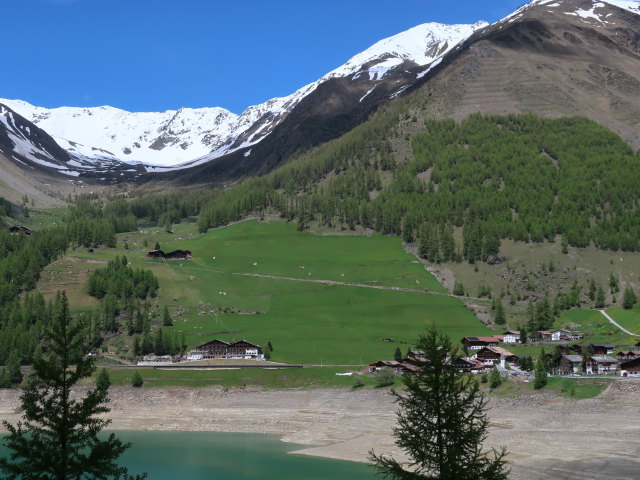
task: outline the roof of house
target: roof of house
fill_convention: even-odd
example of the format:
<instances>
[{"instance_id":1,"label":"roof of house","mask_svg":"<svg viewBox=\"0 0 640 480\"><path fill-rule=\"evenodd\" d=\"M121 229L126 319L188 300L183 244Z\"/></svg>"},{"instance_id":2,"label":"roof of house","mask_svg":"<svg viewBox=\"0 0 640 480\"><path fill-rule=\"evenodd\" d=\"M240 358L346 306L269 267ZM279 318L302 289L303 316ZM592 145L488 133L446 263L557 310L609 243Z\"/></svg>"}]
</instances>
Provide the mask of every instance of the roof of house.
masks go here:
<instances>
[{"instance_id":1,"label":"roof of house","mask_svg":"<svg viewBox=\"0 0 640 480\"><path fill-rule=\"evenodd\" d=\"M258 345L254 344L243 339L242 339L229 344L229 346L246 346L260 348Z\"/></svg>"},{"instance_id":2,"label":"roof of house","mask_svg":"<svg viewBox=\"0 0 640 480\"><path fill-rule=\"evenodd\" d=\"M591 347L603 347L609 349L613 349L614 347L613 345L609 344L590 344Z\"/></svg>"},{"instance_id":3,"label":"roof of house","mask_svg":"<svg viewBox=\"0 0 640 480\"><path fill-rule=\"evenodd\" d=\"M581 355L564 355L562 356L570 361L570 362L575 363L582 362L583 358Z\"/></svg>"},{"instance_id":4,"label":"roof of house","mask_svg":"<svg viewBox=\"0 0 640 480\"><path fill-rule=\"evenodd\" d=\"M488 350L503 356L513 356L514 354L504 348L500 347L496 347L490 346L488 347L484 347L480 352L483 350Z\"/></svg>"},{"instance_id":5,"label":"roof of house","mask_svg":"<svg viewBox=\"0 0 640 480\"><path fill-rule=\"evenodd\" d=\"M598 363L618 363L618 360L610 356L604 355L602 356L593 356L589 359Z\"/></svg>"},{"instance_id":6,"label":"roof of house","mask_svg":"<svg viewBox=\"0 0 640 480\"><path fill-rule=\"evenodd\" d=\"M419 372L421 369L422 368L414 364L407 362L401 362L397 364L408 370L414 372Z\"/></svg>"},{"instance_id":7,"label":"roof of house","mask_svg":"<svg viewBox=\"0 0 640 480\"><path fill-rule=\"evenodd\" d=\"M570 330L562 329L556 329L552 331L552 333L561 332L567 333L571 333L571 331Z\"/></svg>"},{"instance_id":8,"label":"roof of house","mask_svg":"<svg viewBox=\"0 0 640 480\"><path fill-rule=\"evenodd\" d=\"M494 336L485 336L479 337L475 336L469 337L464 337L463 340L476 341L491 343L498 343L502 340L502 336L496 336L498 335Z\"/></svg>"},{"instance_id":9,"label":"roof of house","mask_svg":"<svg viewBox=\"0 0 640 480\"><path fill-rule=\"evenodd\" d=\"M621 363L620 368L624 370L625 369L633 366L640 365L640 357L637 358L625 361Z\"/></svg>"},{"instance_id":10,"label":"roof of house","mask_svg":"<svg viewBox=\"0 0 640 480\"><path fill-rule=\"evenodd\" d=\"M200 349L207 346L212 345L222 345L227 346L231 345L229 343L219 339L215 339L201 345L197 347L196 348L196 349Z\"/></svg>"},{"instance_id":11,"label":"roof of house","mask_svg":"<svg viewBox=\"0 0 640 480\"><path fill-rule=\"evenodd\" d=\"M621 351L616 355L636 355L640 356L640 351L633 350L629 350L627 351Z\"/></svg>"},{"instance_id":12,"label":"roof of house","mask_svg":"<svg viewBox=\"0 0 640 480\"><path fill-rule=\"evenodd\" d=\"M505 331L503 335L518 335L519 337L520 333L520 332L511 331L507 330L509 331Z\"/></svg>"}]
</instances>

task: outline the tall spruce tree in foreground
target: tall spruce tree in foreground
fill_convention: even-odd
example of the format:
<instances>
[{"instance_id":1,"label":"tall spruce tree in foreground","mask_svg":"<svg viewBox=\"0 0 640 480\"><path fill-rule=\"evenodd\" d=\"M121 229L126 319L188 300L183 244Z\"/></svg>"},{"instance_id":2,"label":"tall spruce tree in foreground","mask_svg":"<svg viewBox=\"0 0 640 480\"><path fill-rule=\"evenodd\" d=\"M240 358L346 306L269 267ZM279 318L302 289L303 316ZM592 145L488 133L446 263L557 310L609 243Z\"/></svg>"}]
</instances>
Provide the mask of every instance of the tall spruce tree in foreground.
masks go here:
<instances>
[{"instance_id":1,"label":"tall spruce tree in foreground","mask_svg":"<svg viewBox=\"0 0 640 480\"><path fill-rule=\"evenodd\" d=\"M486 438L489 421L486 414L487 403L475 380L459 373L449 360L457 354L450 340L433 326L419 339L416 349L424 351L426 361L415 363L423 368L417 376L407 376L404 380L405 390L401 392L392 391L399 405L398 426L393 430L397 445L408 455L410 461L404 465L392 458L370 452L370 459L384 477L405 480L429 479L434 480L505 480L509 474L505 464L506 449L483 451L482 444Z\"/></svg>"},{"instance_id":2,"label":"tall spruce tree in foreground","mask_svg":"<svg viewBox=\"0 0 640 480\"><path fill-rule=\"evenodd\" d=\"M83 398L77 400L72 397L72 388L82 378L90 377L96 371L93 358L83 356L84 326L71 320L67 298L64 292L56 298L55 313L47 331L47 355L37 357L33 363L33 373L21 397L23 420L16 425L3 422L9 433L4 442L9 452L8 458L0 458L0 471L2 478L16 480L143 479L146 475L132 477L128 475L127 469L116 464L118 458L131 444L122 442L113 434L101 436L100 432L111 421L95 418L99 414L107 413L108 387L98 387L87 392Z\"/></svg>"}]
</instances>

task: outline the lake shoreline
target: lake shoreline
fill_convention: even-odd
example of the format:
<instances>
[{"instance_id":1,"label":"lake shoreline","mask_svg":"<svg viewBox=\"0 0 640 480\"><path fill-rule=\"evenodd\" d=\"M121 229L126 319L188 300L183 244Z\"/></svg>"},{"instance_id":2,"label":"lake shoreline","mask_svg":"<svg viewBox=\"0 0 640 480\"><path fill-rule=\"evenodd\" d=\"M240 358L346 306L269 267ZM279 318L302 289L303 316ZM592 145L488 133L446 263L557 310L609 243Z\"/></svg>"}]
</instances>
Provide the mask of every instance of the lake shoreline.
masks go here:
<instances>
[{"instance_id":1,"label":"lake shoreline","mask_svg":"<svg viewBox=\"0 0 640 480\"><path fill-rule=\"evenodd\" d=\"M135 389L128 387L111 387L110 430L234 432L278 435L282 441L305 446L290 453L366 463L369 449L399 457L401 453L395 445L392 433L396 418L393 398L386 390L370 389L320 389L264 390L250 387L229 389L219 387L189 388L176 387ZM616 382L598 398L583 400L563 398L551 392L508 398L490 398L491 429L486 446L506 446L510 452L508 459L513 470L510 480L576 478L633 480L640 464L635 452L640 448L640 423L629 420L635 418L640 394L640 382ZM0 390L0 418L15 424L19 419L19 390Z\"/></svg>"}]
</instances>

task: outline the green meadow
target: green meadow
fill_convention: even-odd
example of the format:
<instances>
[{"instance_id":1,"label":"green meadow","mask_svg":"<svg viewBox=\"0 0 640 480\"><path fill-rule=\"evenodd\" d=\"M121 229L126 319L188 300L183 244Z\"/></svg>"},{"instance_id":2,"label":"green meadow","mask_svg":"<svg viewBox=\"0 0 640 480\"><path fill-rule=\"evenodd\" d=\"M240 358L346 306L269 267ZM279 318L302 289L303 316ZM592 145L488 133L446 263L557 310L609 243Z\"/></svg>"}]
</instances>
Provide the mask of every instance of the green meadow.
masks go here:
<instances>
[{"instance_id":1,"label":"green meadow","mask_svg":"<svg viewBox=\"0 0 640 480\"><path fill-rule=\"evenodd\" d=\"M634 334L640 335L640 306L637 305L633 308L628 310L618 307L612 307L606 310L609 315L619 324Z\"/></svg>"},{"instance_id":2,"label":"green meadow","mask_svg":"<svg viewBox=\"0 0 640 480\"><path fill-rule=\"evenodd\" d=\"M376 234L370 236L318 235L297 231L294 225L276 221L269 222L245 221L198 236L189 224L183 225L172 235L157 231L147 231L122 236L116 249L102 249L92 253L80 249L49 268L77 275L77 283L69 285L73 309L82 310L96 303L86 295L83 277L115 256L125 254L133 266L151 269L160 281L159 305L169 305L175 324L174 329L185 332L189 349L217 337L228 341L242 339L264 346L273 343L273 361L325 365L363 365L375 360L392 358L397 346L405 353L429 324L434 323L456 340L466 335L492 334L458 299L432 293L446 291L415 257L405 252L400 239ZM193 251L193 260L169 261L149 259L145 255L157 240L164 251L179 249ZM45 272L42 290L52 293L55 288ZM125 335L112 341L125 349L131 339ZM372 289L363 286L374 286L410 289L415 291ZM318 279L362 286L316 283ZM130 250L122 250L122 242L127 242Z\"/></svg>"},{"instance_id":3,"label":"green meadow","mask_svg":"<svg viewBox=\"0 0 640 480\"><path fill-rule=\"evenodd\" d=\"M555 328L568 328L568 329L581 332L585 338L579 342L585 344L592 343L610 343L614 345L629 345L636 342L632 337L626 334L612 324L597 310L592 310L574 309L562 313L555 323ZM627 318L623 314L624 310L616 308L610 308L607 311L612 318L625 327L625 324L619 320Z\"/></svg>"}]
</instances>

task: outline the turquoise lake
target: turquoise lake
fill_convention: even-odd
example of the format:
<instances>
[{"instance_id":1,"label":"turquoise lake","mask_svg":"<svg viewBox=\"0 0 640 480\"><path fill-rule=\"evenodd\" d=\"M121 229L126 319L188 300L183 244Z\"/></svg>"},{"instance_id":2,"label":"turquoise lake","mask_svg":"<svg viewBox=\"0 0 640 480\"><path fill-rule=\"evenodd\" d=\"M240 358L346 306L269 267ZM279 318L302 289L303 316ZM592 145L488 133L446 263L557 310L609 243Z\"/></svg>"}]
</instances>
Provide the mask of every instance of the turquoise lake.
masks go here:
<instances>
[{"instance_id":1,"label":"turquoise lake","mask_svg":"<svg viewBox=\"0 0 640 480\"><path fill-rule=\"evenodd\" d=\"M120 458L131 474L147 472L149 480L200 480L204 479L231 480L372 480L378 477L374 468L360 463L331 460L287 453L305 447L281 442L278 436L228 433L194 432L128 432L115 432L124 441L131 441L135 445ZM6 455L6 450L0 446L0 456Z\"/></svg>"}]
</instances>

